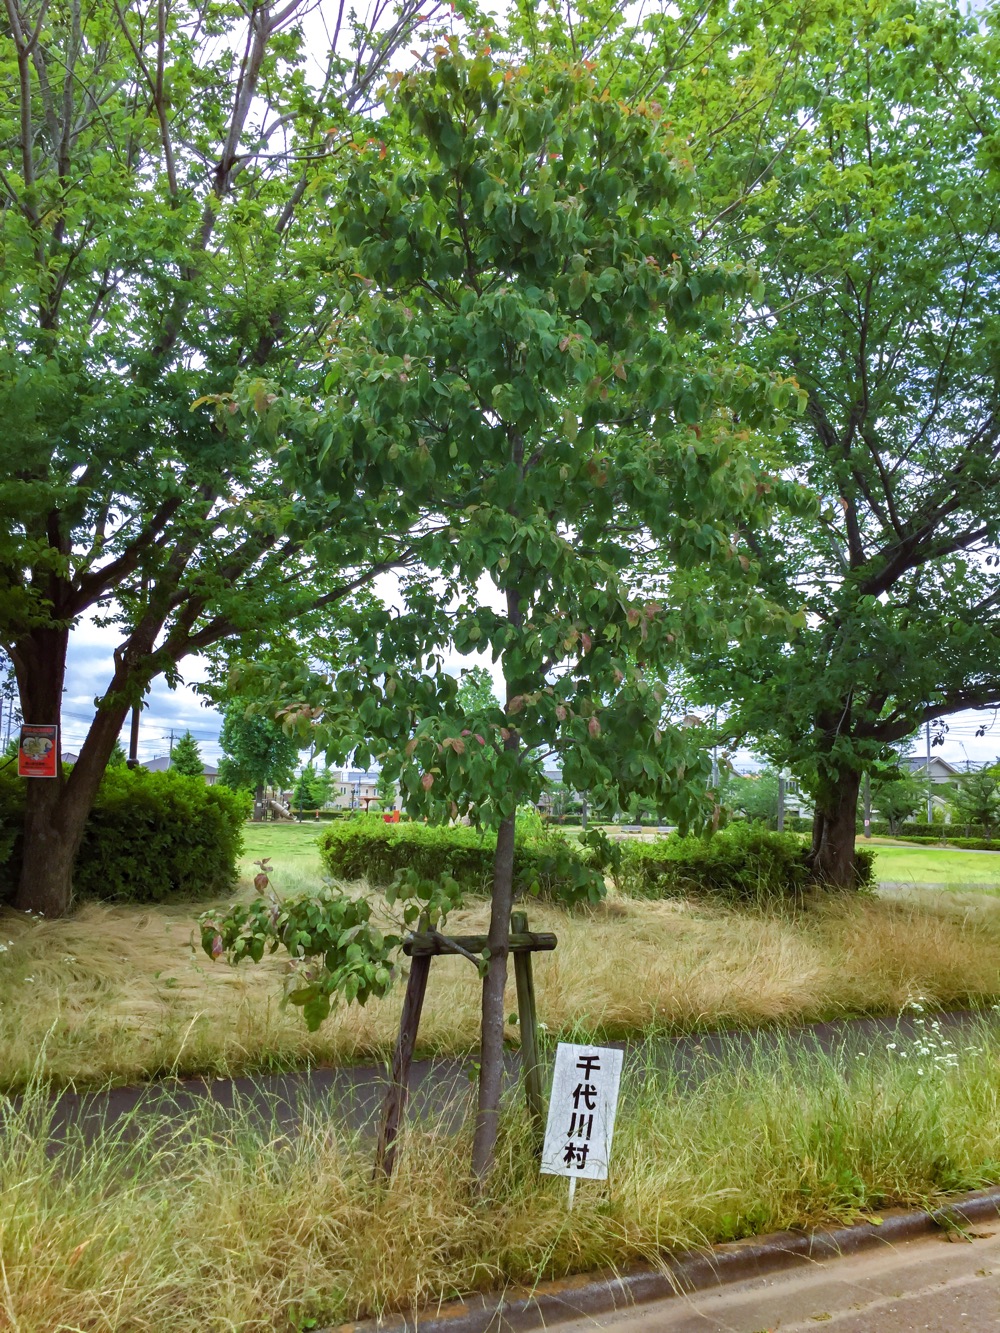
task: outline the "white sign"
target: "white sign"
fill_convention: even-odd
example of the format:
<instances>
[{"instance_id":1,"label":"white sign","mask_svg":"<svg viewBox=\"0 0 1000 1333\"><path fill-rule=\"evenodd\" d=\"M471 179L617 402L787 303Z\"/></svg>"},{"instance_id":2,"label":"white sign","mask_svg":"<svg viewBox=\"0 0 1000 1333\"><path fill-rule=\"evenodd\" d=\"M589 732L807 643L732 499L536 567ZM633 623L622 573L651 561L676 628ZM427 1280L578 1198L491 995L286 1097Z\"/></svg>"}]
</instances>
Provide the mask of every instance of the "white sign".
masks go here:
<instances>
[{"instance_id":1,"label":"white sign","mask_svg":"<svg viewBox=\"0 0 1000 1333\"><path fill-rule=\"evenodd\" d=\"M607 1175L619 1090L623 1053L618 1049L558 1043L541 1166L541 1173L567 1176L574 1179L605 1179Z\"/></svg>"}]
</instances>

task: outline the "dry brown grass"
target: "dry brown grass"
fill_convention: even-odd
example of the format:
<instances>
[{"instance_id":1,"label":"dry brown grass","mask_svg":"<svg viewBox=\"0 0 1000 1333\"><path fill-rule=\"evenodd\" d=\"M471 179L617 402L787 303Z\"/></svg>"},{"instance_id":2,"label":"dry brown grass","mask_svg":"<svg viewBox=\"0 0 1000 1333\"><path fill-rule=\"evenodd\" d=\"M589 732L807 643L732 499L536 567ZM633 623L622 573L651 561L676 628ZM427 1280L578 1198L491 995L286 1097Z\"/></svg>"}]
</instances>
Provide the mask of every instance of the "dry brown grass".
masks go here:
<instances>
[{"instance_id":1,"label":"dry brown grass","mask_svg":"<svg viewBox=\"0 0 1000 1333\"><path fill-rule=\"evenodd\" d=\"M559 934L558 950L535 960L540 1015L551 1033L624 1036L646 1031L810 1021L846 1013L895 1011L916 994L941 1007L990 1002L1000 994L1000 900L986 894L926 893L901 898L833 900L788 917L739 914L681 903L611 900L589 915L572 915L541 904L531 906L532 926ZM41 1072L60 1084L140 1081L164 1072L227 1074L306 1063L349 1063L384 1056L394 1040L400 1001L399 989L385 1002L343 1009L316 1034L307 1034L298 1011L280 1007L281 964L274 960L235 969L210 961L192 944L193 909L90 906L66 921L29 921L10 913L0 914L0 941L14 941L0 957L0 1088L24 1087L41 1054ZM474 972L464 959L440 959L434 966L420 1035L424 1053L469 1051L478 1043L478 988ZM483 927L486 907L479 905L452 919L465 930Z\"/></svg>"},{"instance_id":2,"label":"dry brown grass","mask_svg":"<svg viewBox=\"0 0 1000 1333\"><path fill-rule=\"evenodd\" d=\"M397 1173L388 1192L371 1185L371 1144L344 1133L326 1117L311 1116L293 1138L262 1131L238 1113L202 1107L165 1125L139 1119L106 1133L87 1152L51 1153L36 1118L45 1111L41 1092L28 1112L12 1115L0 1100L0 1330L47 1333L285 1333L401 1307L413 1308L466 1292L658 1256L663 1250L791 1226L850 1220L888 1203L915 1203L995 1180L1000 1150L1000 1054L995 1035L984 1026L970 1033L954 1067L917 1069L917 1061L875 1053L863 1067L772 1050L693 1085L662 1075L639 1089L629 1069L608 1182L582 1182L572 1216L566 1212L566 1181L540 1177L523 1122L507 1121L491 1199L476 1204L467 1186L468 1139L420 1129L405 1134Z\"/></svg>"}]
</instances>

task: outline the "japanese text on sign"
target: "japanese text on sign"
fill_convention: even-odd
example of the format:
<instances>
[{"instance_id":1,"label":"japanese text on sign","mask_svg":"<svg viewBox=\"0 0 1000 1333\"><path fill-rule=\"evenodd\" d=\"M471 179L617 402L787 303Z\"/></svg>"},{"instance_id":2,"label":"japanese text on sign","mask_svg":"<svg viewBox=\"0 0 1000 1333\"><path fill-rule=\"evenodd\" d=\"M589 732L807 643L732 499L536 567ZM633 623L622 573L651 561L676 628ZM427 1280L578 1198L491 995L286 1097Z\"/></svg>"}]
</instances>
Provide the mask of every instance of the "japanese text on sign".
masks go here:
<instances>
[{"instance_id":1,"label":"japanese text on sign","mask_svg":"<svg viewBox=\"0 0 1000 1333\"><path fill-rule=\"evenodd\" d=\"M558 1043L541 1167L542 1173L589 1179L606 1179L618 1099L623 1054L620 1050Z\"/></svg>"},{"instance_id":2,"label":"japanese text on sign","mask_svg":"<svg viewBox=\"0 0 1000 1333\"><path fill-rule=\"evenodd\" d=\"M38 725L24 724L20 730L18 753L18 775L23 777L54 778L58 775L57 761L58 757L58 725Z\"/></svg>"}]
</instances>

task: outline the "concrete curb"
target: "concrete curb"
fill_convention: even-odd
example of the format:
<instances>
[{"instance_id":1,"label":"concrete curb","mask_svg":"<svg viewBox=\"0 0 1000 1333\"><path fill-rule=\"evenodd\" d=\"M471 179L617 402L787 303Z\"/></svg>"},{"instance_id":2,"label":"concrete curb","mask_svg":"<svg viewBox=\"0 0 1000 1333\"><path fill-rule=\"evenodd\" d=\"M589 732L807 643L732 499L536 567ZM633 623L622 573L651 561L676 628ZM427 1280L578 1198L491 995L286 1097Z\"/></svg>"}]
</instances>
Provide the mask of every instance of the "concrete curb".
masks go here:
<instances>
[{"instance_id":1,"label":"concrete curb","mask_svg":"<svg viewBox=\"0 0 1000 1333\"><path fill-rule=\"evenodd\" d=\"M513 1286L502 1293L472 1297L414 1315L393 1316L388 1320L346 1324L326 1333L460 1333L524 1333L580 1317L604 1315L633 1306L753 1278L806 1263L915 1239L944 1227L970 1225L1000 1215L1000 1186L958 1197L935 1210L892 1210L881 1215L879 1224L866 1223L812 1232L783 1232L721 1244L709 1250L665 1257L662 1267L639 1266L623 1274L588 1274L539 1284L532 1290Z\"/></svg>"}]
</instances>

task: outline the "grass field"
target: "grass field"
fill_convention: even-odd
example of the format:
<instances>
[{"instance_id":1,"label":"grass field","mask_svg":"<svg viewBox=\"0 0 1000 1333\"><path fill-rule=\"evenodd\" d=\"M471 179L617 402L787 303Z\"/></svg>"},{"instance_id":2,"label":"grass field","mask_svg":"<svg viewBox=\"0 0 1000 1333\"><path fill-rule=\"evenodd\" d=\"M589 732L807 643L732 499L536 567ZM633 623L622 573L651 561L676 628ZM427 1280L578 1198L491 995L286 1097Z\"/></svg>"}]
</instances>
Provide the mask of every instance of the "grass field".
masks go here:
<instances>
[{"instance_id":1,"label":"grass field","mask_svg":"<svg viewBox=\"0 0 1000 1333\"><path fill-rule=\"evenodd\" d=\"M557 933L560 946L535 964L540 1017L554 1035L575 1032L585 1039L766 1023L794 1023L863 1012L894 1012L916 994L939 1006L987 1005L1000 995L1000 898L988 893L912 891L891 900L834 898L789 916L742 914L675 901L657 903L610 899L594 911L572 914L544 904L529 904L531 924ZM281 1008L282 964L274 959L233 968L209 960L199 949L193 922L199 907L142 908L89 905L64 921L33 921L9 912L0 918L0 1088L23 1088L36 1068L58 1083L136 1082L166 1073L223 1075L313 1064L349 1063L384 1058L396 1037L401 987L382 1002L341 1010L316 1034L307 1033L297 1010ZM477 1045L479 987L467 962L449 957L434 964L419 1043L423 1054L468 1052ZM275 887L285 893L315 882L314 825L251 828L247 870L262 855L272 855ZM465 931L484 928L487 908L481 901L452 920Z\"/></svg>"},{"instance_id":2,"label":"grass field","mask_svg":"<svg viewBox=\"0 0 1000 1333\"><path fill-rule=\"evenodd\" d=\"M1000 855L939 848L875 845L877 873L879 880L923 884L1000 886ZM289 889L297 889L323 873L314 843L317 832L324 826L306 821L301 824L273 824L248 825L243 868L247 875L254 874L252 862L262 857L271 857L275 872L275 882ZM865 846L864 839L859 839L858 846Z\"/></svg>"},{"instance_id":3,"label":"grass field","mask_svg":"<svg viewBox=\"0 0 1000 1333\"><path fill-rule=\"evenodd\" d=\"M515 1110L504 1125L493 1195L477 1204L467 1188L468 1140L424 1127L406 1132L391 1189L371 1186L372 1141L347 1134L328 1115L311 1115L292 1138L255 1126L245 1112L208 1108L159 1121L137 1119L104 1133L88 1151L53 1151L46 1134L44 1102L37 1094L19 1114L1 1103L0 1158L0 1327L23 1333L268 1333L307 1329L401 1308L426 1307L458 1294L657 1258L665 1251L779 1229L856 1220L887 1204L919 1204L1000 1180L1000 1045L985 1025L959 1052L939 1044L936 1054L912 1058L935 1043L911 1044L907 1060L887 1051L851 1068L835 1059L758 1054L742 1068L711 1074L697 1086L660 1074L639 1085L640 1070L627 1067L608 1182L581 1182L572 1215L566 1210L566 1181L539 1175L530 1136Z\"/></svg>"},{"instance_id":4,"label":"grass field","mask_svg":"<svg viewBox=\"0 0 1000 1333\"><path fill-rule=\"evenodd\" d=\"M880 881L951 885L980 885L1000 888L1000 853L975 852L931 847L877 846L876 851L877 874Z\"/></svg>"}]
</instances>

